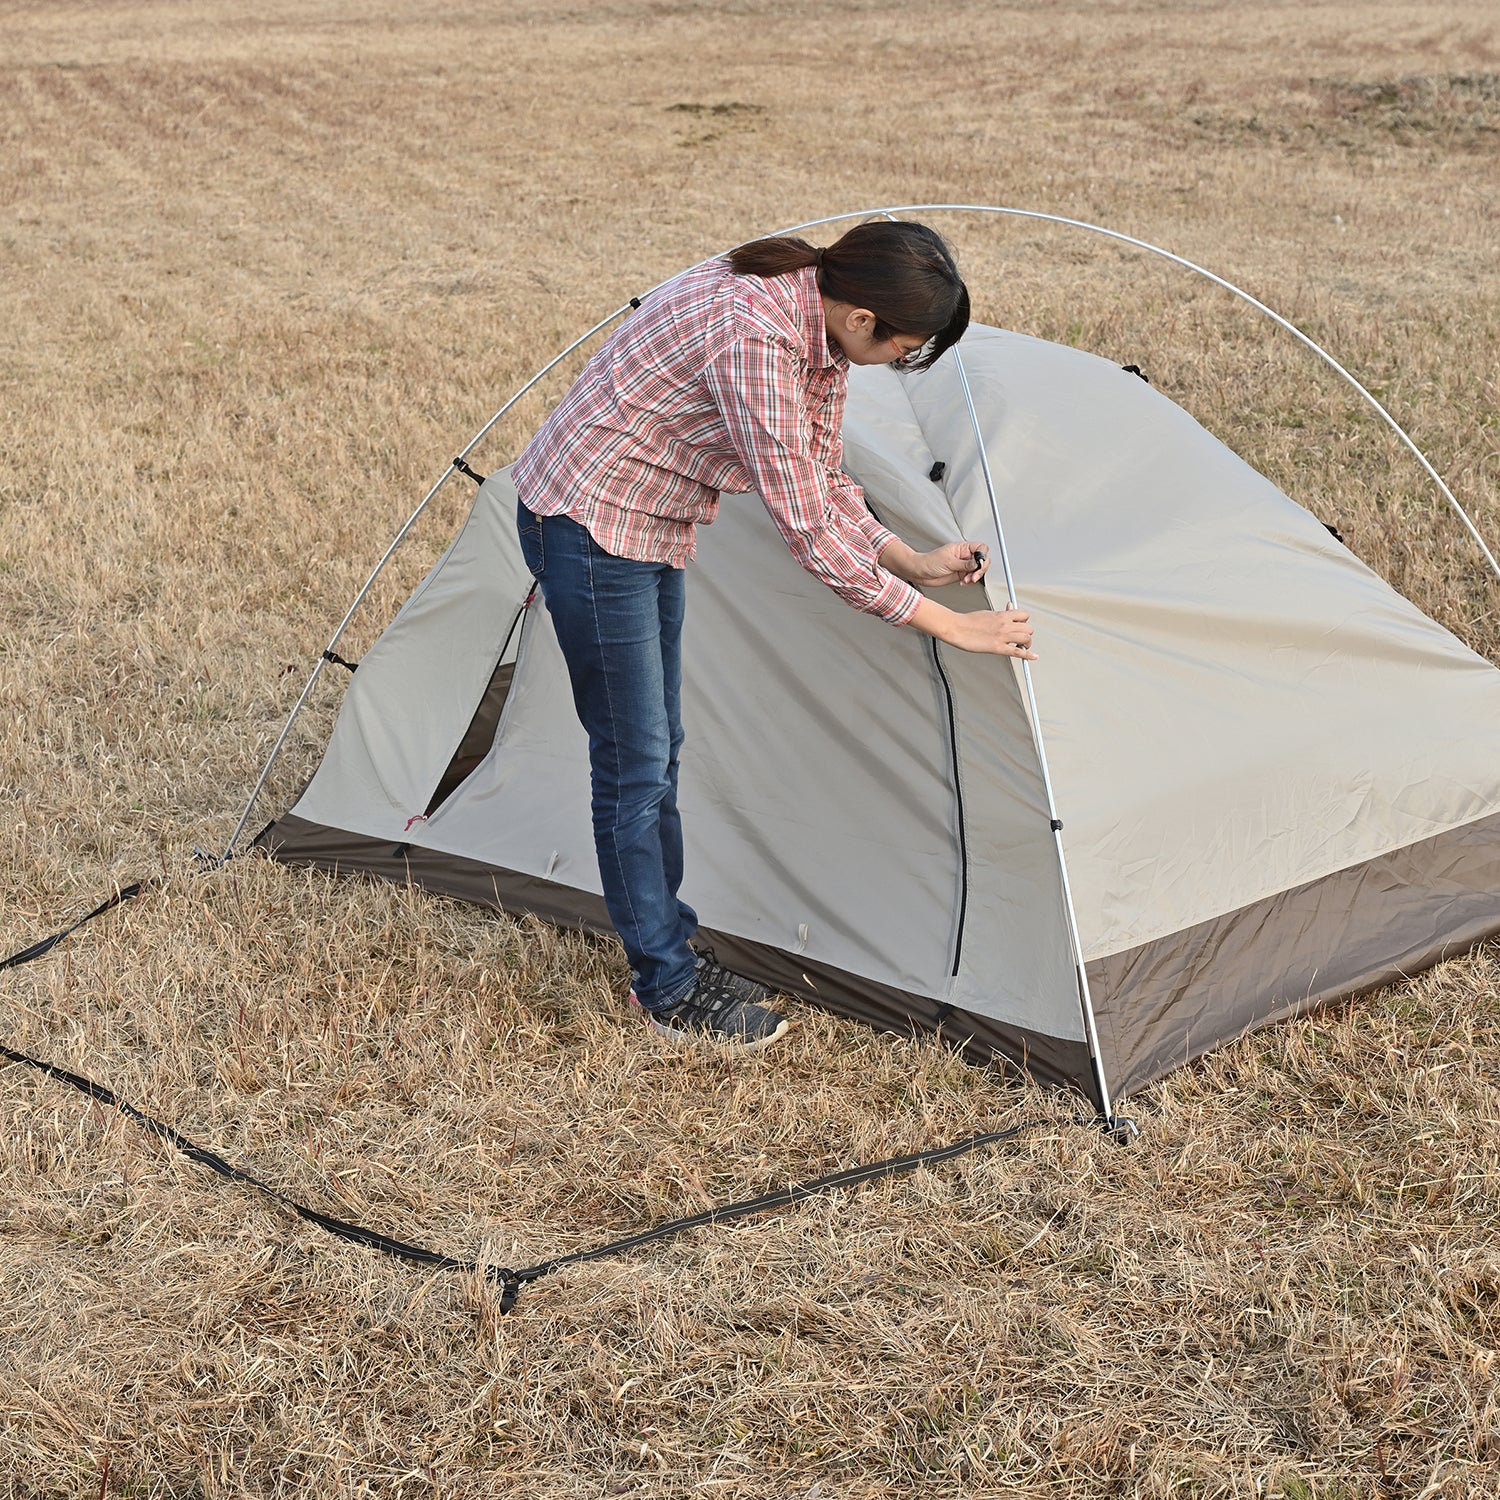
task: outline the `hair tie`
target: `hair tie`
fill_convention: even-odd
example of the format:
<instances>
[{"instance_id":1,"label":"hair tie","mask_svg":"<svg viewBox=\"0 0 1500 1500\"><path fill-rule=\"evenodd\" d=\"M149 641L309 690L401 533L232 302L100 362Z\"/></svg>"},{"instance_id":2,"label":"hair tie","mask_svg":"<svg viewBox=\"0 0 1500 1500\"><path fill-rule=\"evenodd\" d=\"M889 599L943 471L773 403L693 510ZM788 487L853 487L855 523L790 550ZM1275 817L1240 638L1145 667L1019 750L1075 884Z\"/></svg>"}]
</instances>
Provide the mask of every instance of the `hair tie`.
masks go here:
<instances>
[{"instance_id":1,"label":"hair tie","mask_svg":"<svg viewBox=\"0 0 1500 1500\"><path fill-rule=\"evenodd\" d=\"M820 247L813 250L814 258L812 264L816 267L821 267L825 251Z\"/></svg>"}]
</instances>

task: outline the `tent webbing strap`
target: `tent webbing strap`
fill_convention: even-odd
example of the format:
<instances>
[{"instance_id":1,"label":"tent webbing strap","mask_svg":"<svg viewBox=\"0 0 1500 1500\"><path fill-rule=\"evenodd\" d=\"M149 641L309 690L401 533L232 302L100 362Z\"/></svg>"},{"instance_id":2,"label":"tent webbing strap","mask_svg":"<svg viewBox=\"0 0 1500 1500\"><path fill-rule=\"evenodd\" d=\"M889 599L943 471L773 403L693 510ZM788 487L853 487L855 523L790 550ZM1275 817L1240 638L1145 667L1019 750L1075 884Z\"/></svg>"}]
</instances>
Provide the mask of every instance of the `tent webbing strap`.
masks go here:
<instances>
[{"instance_id":1,"label":"tent webbing strap","mask_svg":"<svg viewBox=\"0 0 1500 1500\"><path fill-rule=\"evenodd\" d=\"M508 1311L523 1285L568 1266L611 1256L703 1226L724 1223L798 1203L820 1194L911 1171L958 1157L984 1146L1005 1142L1054 1121L1039 1115L1002 1130L980 1133L944 1146L849 1168L812 1181L791 1185L756 1198L710 1208L698 1214L671 1221L603 1246L559 1257L524 1270L503 1272L502 1311Z\"/></svg>"},{"instance_id":2,"label":"tent webbing strap","mask_svg":"<svg viewBox=\"0 0 1500 1500\"><path fill-rule=\"evenodd\" d=\"M118 1111L192 1160L224 1178L249 1185L293 1210L300 1217L337 1236L416 1263L441 1269L472 1270L474 1265L394 1239L383 1233L331 1217L303 1204L186 1137L171 1126L143 1112L110 1089L83 1076L0 1044L0 1056L13 1063L27 1065L75 1088L97 1102Z\"/></svg>"},{"instance_id":3,"label":"tent webbing strap","mask_svg":"<svg viewBox=\"0 0 1500 1500\"><path fill-rule=\"evenodd\" d=\"M500 1313L510 1313L523 1287L565 1267L614 1256L704 1226L730 1222L796 1204L821 1194L941 1163L989 1145L999 1144L1056 1121L1040 1115L1001 1130L978 1133L950 1144L857 1166L743 1201L716 1206L699 1213L666 1222L617 1241L561 1256L518 1270L452 1257L331 1216L309 1207L121 1098L111 1089L88 1078L0 1043L0 1059L35 1069L122 1114L193 1161L225 1179L249 1186L333 1235L390 1256L434 1269L480 1274L500 1287ZM0 961L0 971L41 958L76 929L152 886L148 878L117 890L109 899L65 929Z\"/></svg>"},{"instance_id":4,"label":"tent webbing strap","mask_svg":"<svg viewBox=\"0 0 1500 1500\"><path fill-rule=\"evenodd\" d=\"M64 939L92 920L149 889L155 883L149 878L144 878L127 886L117 888L111 896L91 911L64 929L21 950L0 961L0 970L16 967L42 957Z\"/></svg>"}]
</instances>

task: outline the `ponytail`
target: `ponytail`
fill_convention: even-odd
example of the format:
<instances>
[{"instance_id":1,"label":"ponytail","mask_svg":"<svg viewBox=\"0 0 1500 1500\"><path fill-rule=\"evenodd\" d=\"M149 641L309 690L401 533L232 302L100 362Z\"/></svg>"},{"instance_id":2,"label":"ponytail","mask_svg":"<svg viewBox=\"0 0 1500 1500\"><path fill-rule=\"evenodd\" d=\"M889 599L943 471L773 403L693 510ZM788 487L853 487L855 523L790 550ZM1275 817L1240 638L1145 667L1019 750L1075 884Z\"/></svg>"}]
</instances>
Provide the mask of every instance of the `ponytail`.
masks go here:
<instances>
[{"instance_id":1,"label":"ponytail","mask_svg":"<svg viewBox=\"0 0 1500 1500\"><path fill-rule=\"evenodd\" d=\"M728 258L732 271L738 275L753 275L764 278L776 277L821 264L825 252L800 238L791 236L776 236L749 242L730 252Z\"/></svg>"},{"instance_id":2,"label":"ponytail","mask_svg":"<svg viewBox=\"0 0 1500 1500\"><path fill-rule=\"evenodd\" d=\"M905 221L872 221L852 228L826 249L818 249L799 237L779 236L753 241L732 251L727 259L734 274L772 278L815 266L818 289L826 298L870 310L877 319L871 335L878 342L899 335L924 338L925 346L918 355L901 362L904 369L925 369L961 338L969 322L970 298L948 245L936 232L924 225Z\"/></svg>"}]
</instances>

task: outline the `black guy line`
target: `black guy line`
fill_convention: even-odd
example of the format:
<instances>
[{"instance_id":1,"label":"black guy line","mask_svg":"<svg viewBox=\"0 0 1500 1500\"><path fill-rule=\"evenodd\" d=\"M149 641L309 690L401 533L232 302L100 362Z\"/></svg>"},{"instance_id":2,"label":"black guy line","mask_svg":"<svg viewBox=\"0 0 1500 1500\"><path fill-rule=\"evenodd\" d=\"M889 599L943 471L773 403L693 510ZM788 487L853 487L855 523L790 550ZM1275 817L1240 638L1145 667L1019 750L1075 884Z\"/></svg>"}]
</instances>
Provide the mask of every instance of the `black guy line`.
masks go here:
<instances>
[{"instance_id":1,"label":"black guy line","mask_svg":"<svg viewBox=\"0 0 1500 1500\"><path fill-rule=\"evenodd\" d=\"M826 1176L659 1224L636 1234L600 1246L557 1257L520 1270L453 1257L335 1217L309 1207L133 1105L103 1084L0 1043L0 1058L38 1070L55 1081L65 1083L105 1107L112 1108L193 1161L226 1180L249 1186L334 1236L412 1264L461 1273L480 1274L500 1288L500 1313L511 1312L523 1287L566 1267L610 1257L705 1226L729 1222L797 1204L821 1194L945 1162L983 1147L1007 1142L1053 1121L1041 1115L1001 1130L976 1134L944 1146L844 1169ZM122 888L71 926L0 961L0 971L41 958L80 927L152 886L153 881L146 879Z\"/></svg>"}]
</instances>

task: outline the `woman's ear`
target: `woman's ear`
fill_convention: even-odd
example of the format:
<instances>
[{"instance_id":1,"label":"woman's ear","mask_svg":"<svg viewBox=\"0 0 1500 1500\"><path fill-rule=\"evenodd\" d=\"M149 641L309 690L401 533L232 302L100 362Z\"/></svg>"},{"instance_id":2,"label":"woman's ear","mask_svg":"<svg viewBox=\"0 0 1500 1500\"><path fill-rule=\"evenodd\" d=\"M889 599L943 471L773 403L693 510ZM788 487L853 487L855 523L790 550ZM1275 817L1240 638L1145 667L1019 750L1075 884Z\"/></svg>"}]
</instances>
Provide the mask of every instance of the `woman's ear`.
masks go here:
<instances>
[{"instance_id":1,"label":"woman's ear","mask_svg":"<svg viewBox=\"0 0 1500 1500\"><path fill-rule=\"evenodd\" d=\"M840 303L827 309L827 324L842 334L870 337L877 321L872 311L868 309Z\"/></svg>"}]
</instances>

